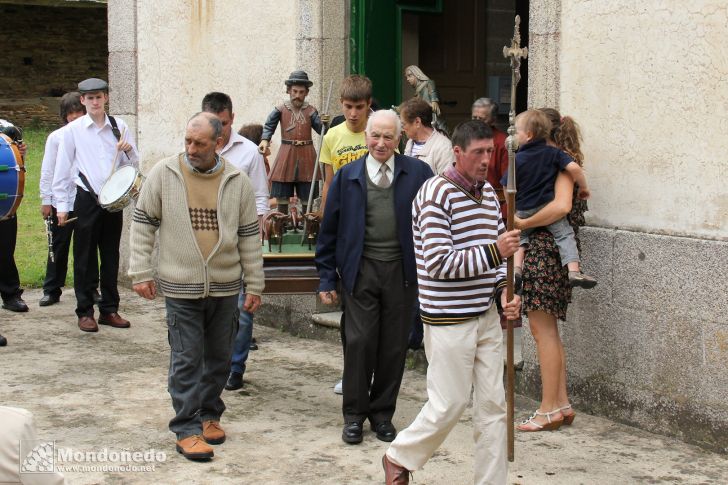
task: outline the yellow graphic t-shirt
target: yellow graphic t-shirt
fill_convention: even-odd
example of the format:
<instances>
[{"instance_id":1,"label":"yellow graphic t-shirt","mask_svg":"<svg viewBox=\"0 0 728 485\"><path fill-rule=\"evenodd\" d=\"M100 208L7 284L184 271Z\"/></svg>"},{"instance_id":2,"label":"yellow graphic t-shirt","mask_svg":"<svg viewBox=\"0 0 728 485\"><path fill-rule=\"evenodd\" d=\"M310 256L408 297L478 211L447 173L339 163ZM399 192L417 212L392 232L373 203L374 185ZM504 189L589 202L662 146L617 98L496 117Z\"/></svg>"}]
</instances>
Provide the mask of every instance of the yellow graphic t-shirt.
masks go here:
<instances>
[{"instance_id":1,"label":"yellow graphic t-shirt","mask_svg":"<svg viewBox=\"0 0 728 485\"><path fill-rule=\"evenodd\" d=\"M332 128L325 134L321 150L320 162L331 165L335 173L343 166L365 155L368 151L365 136L365 132L355 133L350 131L345 122Z\"/></svg>"}]
</instances>

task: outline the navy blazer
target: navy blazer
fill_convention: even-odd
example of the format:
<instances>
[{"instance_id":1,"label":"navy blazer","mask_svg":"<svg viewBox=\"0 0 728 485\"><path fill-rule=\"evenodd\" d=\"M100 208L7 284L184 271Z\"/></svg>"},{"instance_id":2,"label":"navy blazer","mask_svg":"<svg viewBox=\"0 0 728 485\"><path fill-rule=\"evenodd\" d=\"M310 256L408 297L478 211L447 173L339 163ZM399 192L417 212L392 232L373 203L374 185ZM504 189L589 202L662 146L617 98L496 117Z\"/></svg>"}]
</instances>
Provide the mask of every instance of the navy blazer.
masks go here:
<instances>
[{"instance_id":1,"label":"navy blazer","mask_svg":"<svg viewBox=\"0 0 728 485\"><path fill-rule=\"evenodd\" d=\"M331 291L337 289L337 283L341 277L343 290L352 294L358 274L364 245L367 192L366 155L340 168L334 177L328 192L324 216L318 236L315 260L320 279L319 291ZM416 284L416 272L412 226L412 202L423 183L434 175L429 165L415 158L395 154L394 163L394 177L393 181L397 232L402 252L405 284Z\"/></svg>"}]
</instances>

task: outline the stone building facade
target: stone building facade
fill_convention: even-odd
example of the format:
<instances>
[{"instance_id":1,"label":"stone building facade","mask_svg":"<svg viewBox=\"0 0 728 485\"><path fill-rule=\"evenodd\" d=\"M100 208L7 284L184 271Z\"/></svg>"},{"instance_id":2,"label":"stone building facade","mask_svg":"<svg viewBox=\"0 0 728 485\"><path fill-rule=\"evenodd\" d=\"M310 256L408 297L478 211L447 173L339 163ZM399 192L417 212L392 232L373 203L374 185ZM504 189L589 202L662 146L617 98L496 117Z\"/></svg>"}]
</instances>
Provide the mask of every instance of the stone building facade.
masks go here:
<instances>
[{"instance_id":1,"label":"stone building facade","mask_svg":"<svg viewBox=\"0 0 728 485\"><path fill-rule=\"evenodd\" d=\"M579 408L728 453L728 293L725 283L728 269L728 201L725 186L728 174L728 89L728 49L722 40L728 20L728 6L720 0L705 0L697 2L647 1L584 2L577 0L535 0L530 2L529 106L555 106L581 123L584 139L585 166L593 194L583 236L586 269L599 277L599 285L591 291L576 290L567 321L562 325L570 392ZM526 338L525 361L521 390L536 396L539 382L534 343Z\"/></svg>"}]
</instances>

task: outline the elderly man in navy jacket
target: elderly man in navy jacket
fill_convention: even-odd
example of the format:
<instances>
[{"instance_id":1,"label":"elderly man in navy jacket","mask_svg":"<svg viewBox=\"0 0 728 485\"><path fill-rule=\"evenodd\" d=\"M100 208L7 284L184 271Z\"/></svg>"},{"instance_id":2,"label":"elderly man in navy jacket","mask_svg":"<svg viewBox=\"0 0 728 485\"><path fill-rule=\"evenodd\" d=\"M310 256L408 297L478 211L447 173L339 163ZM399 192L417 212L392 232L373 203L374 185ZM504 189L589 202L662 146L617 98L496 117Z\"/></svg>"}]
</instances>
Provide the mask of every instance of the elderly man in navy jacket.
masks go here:
<instances>
[{"instance_id":1,"label":"elderly man in navy jacket","mask_svg":"<svg viewBox=\"0 0 728 485\"><path fill-rule=\"evenodd\" d=\"M391 422L403 373L409 332L417 289L411 217L412 202L419 188L433 174L427 163L395 153L401 131L401 122L392 110L375 111L369 118L365 134L370 154L341 168L336 174L330 187L316 250L316 263L320 278L319 292L322 303L333 304L338 300L337 287L340 280L345 320L345 337L342 411L345 423L342 440L352 444L361 443L364 421L368 418L378 439L391 442L397 434Z\"/></svg>"}]
</instances>

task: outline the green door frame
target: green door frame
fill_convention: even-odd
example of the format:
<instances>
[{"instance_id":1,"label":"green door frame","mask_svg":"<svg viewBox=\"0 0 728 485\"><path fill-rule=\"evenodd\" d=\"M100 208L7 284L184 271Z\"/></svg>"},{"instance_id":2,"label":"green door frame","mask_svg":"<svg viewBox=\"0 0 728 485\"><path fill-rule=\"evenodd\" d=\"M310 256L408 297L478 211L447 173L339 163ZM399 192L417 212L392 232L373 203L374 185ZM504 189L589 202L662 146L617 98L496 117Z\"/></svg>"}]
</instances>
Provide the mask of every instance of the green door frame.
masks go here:
<instances>
[{"instance_id":1,"label":"green door frame","mask_svg":"<svg viewBox=\"0 0 728 485\"><path fill-rule=\"evenodd\" d=\"M350 34L349 39L350 52L349 67L351 73L367 75L372 81L375 89L375 95L382 109L401 102L402 83L403 75L401 71L402 57L402 17L404 11L442 13L442 0L398 0L394 1L370 0L351 0ZM394 45L394 53L390 56L386 55L390 51ZM395 69L391 67L393 60Z\"/></svg>"}]
</instances>

